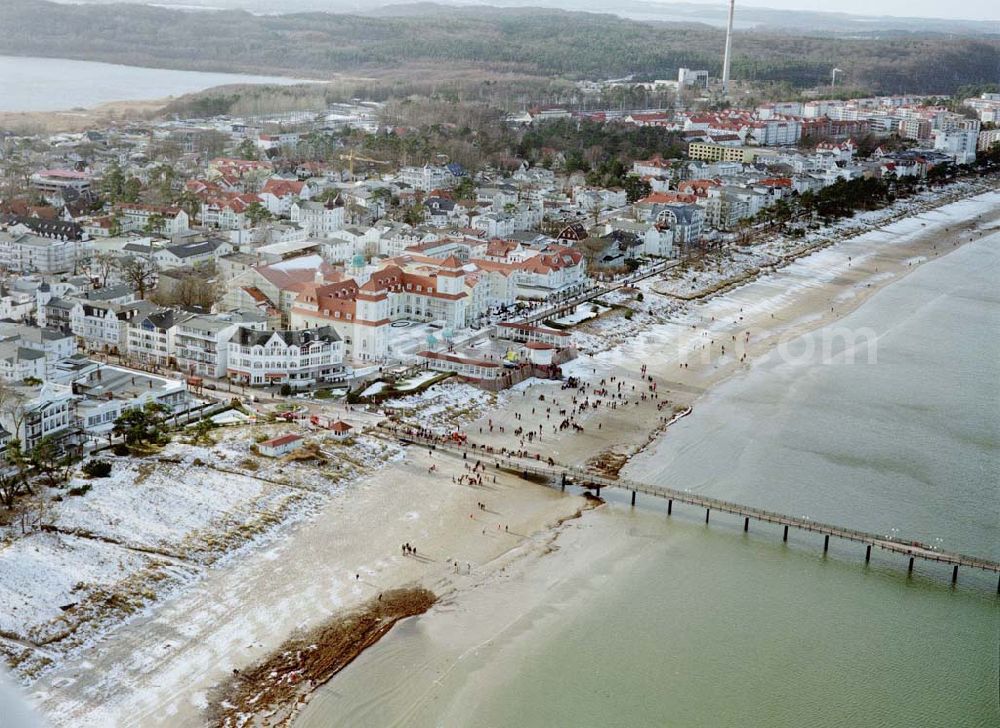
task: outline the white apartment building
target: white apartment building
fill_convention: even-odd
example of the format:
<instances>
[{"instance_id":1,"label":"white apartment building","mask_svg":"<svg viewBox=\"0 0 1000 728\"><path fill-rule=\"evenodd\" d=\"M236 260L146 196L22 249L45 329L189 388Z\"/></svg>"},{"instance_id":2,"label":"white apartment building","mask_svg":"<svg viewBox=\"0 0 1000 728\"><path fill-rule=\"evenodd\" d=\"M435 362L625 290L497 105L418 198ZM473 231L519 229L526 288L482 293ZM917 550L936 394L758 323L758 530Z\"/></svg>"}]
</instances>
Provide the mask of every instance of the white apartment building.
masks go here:
<instances>
[{"instance_id":1,"label":"white apartment building","mask_svg":"<svg viewBox=\"0 0 1000 728\"><path fill-rule=\"evenodd\" d=\"M145 301L141 301L125 304L108 303L97 301L77 301L70 312L70 330L83 341L87 347L97 350L125 352L128 340L127 334L129 322L157 310L154 305Z\"/></svg>"},{"instance_id":2,"label":"white apartment building","mask_svg":"<svg viewBox=\"0 0 1000 728\"><path fill-rule=\"evenodd\" d=\"M214 315L204 315L194 316L179 323L174 334L174 355L178 369L189 375L216 378L223 378L226 374L228 361L229 341L240 327L256 331L265 331L267 327L266 317L255 312L247 311L236 311Z\"/></svg>"},{"instance_id":3,"label":"white apartment building","mask_svg":"<svg viewBox=\"0 0 1000 728\"><path fill-rule=\"evenodd\" d=\"M344 346L340 337L331 326L301 330L261 331L240 327L228 342L227 374L231 380L254 386L288 385L294 388L303 388L334 380L343 375Z\"/></svg>"},{"instance_id":4,"label":"white apartment building","mask_svg":"<svg viewBox=\"0 0 1000 728\"><path fill-rule=\"evenodd\" d=\"M979 135L977 131L968 130L950 131L935 130L932 132L934 141L934 149L950 156L954 159L956 164L970 164L976 161L977 144Z\"/></svg>"},{"instance_id":5,"label":"white apartment building","mask_svg":"<svg viewBox=\"0 0 1000 728\"><path fill-rule=\"evenodd\" d=\"M90 248L86 242L43 237L29 233L23 226L15 226L8 230L0 230L0 267L9 272L20 274L36 273L50 274L71 272L86 256Z\"/></svg>"},{"instance_id":6,"label":"white apartment building","mask_svg":"<svg viewBox=\"0 0 1000 728\"><path fill-rule=\"evenodd\" d=\"M74 422L72 411L73 394L71 387L52 383L46 383L37 388L25 388L14 390L14 395L20 399L18 406L0 409L0 423L10 433L12 438L19 440L24 451L29 451L45 437L61 438L71 433Z\"/></svg>"},{"instance_id":7,"label":"white apartment building","mask_svg":"<svg viewBox=\"0 0 1000 728\"><path fill-rule=\"evenodd\" d=\"M989 150L995 145L1000 143L1000 129L991 129L993 130L980 131L978 136L977 151L984 152Z\"/></svg>"},{"instance_id":8,"label":"white apartment building","mask_svg":"<svg viewBox=\"0 0 1000 728\"><path fill-rule=\"evenodd\" d=\"M124 203L116 206L116 211L119 216L119 222L122 232L150 232L170 236L178 234L189 230L190 224L189 216L183 209L175 207L134 203Z\"/></svg>"},{"instance_id":9,"label":"white apartment building","mask_svg":"<svg viewBox=\"0 0 1000 728\"><path fill-rule=\"evenodd\" d=\"M130 358L138 362L160 366L168 366L175 355L175 338L177 327L188 316L171 309L164 309L136 317L127 324L127 351Z\"/></svg>"},{"instance_id":10,"label":"white apartment building","mask_svg":"<svg viewBox=\"0 0 1000 728\"><path fill-rule=\"evenodd\" d=\"M19 382L31 378L44 381L46 377L46 357L44 352L22 346L17 339L12 340L0 341L0 380L10 383Z\"/></svg>"},{"instance_id":11,"label":"white apartment building","mask_svg":"<svg viewBox=\"0 0 1000 728\"><path fill-rule=\"evenodd\" d=\"M163 406L169 415L183 412L190 408L192 401L187 392L187 386L185 380L168 378L108 365L103 365L91 371L74 383L73 389L76 393L76 400L73 406L73 414L81 429L92 438L104 438L112 433L116 421L126 410L143 408L149 403L154 402Z\"/></svg>"},{"instance_id":12,"label":"white apartment building","mask_svg":"<svg viewBox=\"0 0 1000 728\"><path fill-rule=\"evenodd\" d=\"M0 319L21 321L34 314L36 306L36 298L35 294L24 291L11 291L0 299Z\"/></svg>"},{"instance_id":13,"label":"white apartment building","mask_svg":"<svg viewBox=\"0 0 1000 728\"><path fill-rule=\"evenodd\" d=\"M798 143L801 137L802 129L802 122L792 119L770 119L751 123L748 128L746 142L763 146L770 146L793 145Z\"/></svg>"},{"instance_id":14,"label":"white apartment building","mask_svg":"<svg viewBox=\"0 0 1000 728\"><path fill-rule=\"evenodd\" d=\"M436 189L453 187L454 177L447 167L430 165L425 165L421 167L412 166L404 167L399 171L397 178L399 182L425 192L429 192Z\"/></svg>"},{"instance_id":15,"label":"white apartment building","mask_svg":"<svg viewBox=\"0 0 1000 728\"><path fill-rule=\"evenodd\" d=\"M312 201L297 201L292 203L290 210L290 218L293 223L297 223L304 228L306 237L315 237L326 238L344 227L344 208L332 202L324 203Z\"/></svg>"},{"instance_id":16,"label":"white apartment building","mask_svg":"<svg viewBox=\"0 0 1000 728\"><path fill-rule=\"evenodd\" d=\"M36 327L25 324L12 324L0 322L0 340L5 344L13 345L18 349L27 350L18 357L32 362L19 364L16 366L32 368L41 367L41 375L34 371L28 373L22 369L23 376L3 377L9 381L19 381L29 376L45 380L49 379L55 369L57 362L72 356L76 351L76 342L73 336L53 329ZM37 358L28 351L41 355L41 363L37 362ZM11 372L17 368L12 362Z\"/></svg>"},{"instance_id":17,"label":"white apartment building","mask_svg":"<svg viewBox=\"0 0 1000 728\"><path fill-rule=\"evenodd\" d=\"M308 182L278 178L271 178L265 182L258 196L260 200L271 213L277 216L286 216L290 214L291 208L295 200L309 200L313 194L313 190Z\"/></svg>"}]
</instances>

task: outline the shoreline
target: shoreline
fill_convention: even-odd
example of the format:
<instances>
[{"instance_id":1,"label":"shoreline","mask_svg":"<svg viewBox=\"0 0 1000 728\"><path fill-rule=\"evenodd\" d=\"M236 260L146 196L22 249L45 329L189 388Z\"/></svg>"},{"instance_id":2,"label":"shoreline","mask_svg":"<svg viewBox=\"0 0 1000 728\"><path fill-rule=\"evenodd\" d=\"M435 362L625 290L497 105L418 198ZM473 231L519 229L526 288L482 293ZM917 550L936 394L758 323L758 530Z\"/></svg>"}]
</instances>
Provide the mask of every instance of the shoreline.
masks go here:
<instances>
[{"instance_id":1,"label":"shoreline","mask_svg":"<svg viewBox=\"0 0 1000 728\"><path fill-rule=\"evenodd\" d=\"M711 394L720 384L731 379L741 373L741 369L737 369L713 378L713 383L692 399L681 411L672 413L670 418L652 427L644 442L639 443L628 453L613 453L623 455L623 459L614 463L616 473L627 470L635 458L650 451L668 431L669 427L694 411L694 404L704 396ZM748 280L737 285L726 286L724 290L712 292L702 299L707 303L717 298L726 296L734 291L780 273L784 268L813 255L859 236L855 235L843 240L834 240L821 245L814 245L805 253L784 261L781 267L768 271L760 271ZM909 266L896 276L882 280L879 285L864 289L864 294L853 296L850 305L837 312L836 321L859 308L873 295L892 283L901 279L915 268ZM799 336L830 324L830 322L820 320L805 324L802 328L797 327L793 335ZM937 236L933 230L918 236L918 240L911 243L911 247L920 248L926 247L929 238ZM599 458L613 451L605 450L599 455L593 457L587 462L599 471L603 470ZM552 548L545 553L558 550L559 530L552 530ZM976 227L974 223L951 231L956 237ZM896 215L893 220L877 224L876 230L906 217ZM917 216L954 202L951 200L940 205L933 205L930 209L919 212ZM966 241L955 241L956 245L943 251L944 255L956 249ZM472 434L470 429L470 438L478 443L481 439ZM324 685L316 685L311 692L323 689ZM387 638L391 640L393 635L389 634Z\"/></svg>"},{"instance_id":2,"label":"shoreline","mask_svg":"<svg viewBox=\"0 0 1000 728\"><path fill-rule=\"evenodd\" d=\"M286 635L363 602L367 591L351 586L359 558L366 565L359 570L381 590L416 582L436 593L450 595L431 611L444 609L506 568L514 553L558 549L558 523L584 506L584 499L503 475L498 485L441 487L440 477L463 473L461 460L432 455L412 446L403 462L389 465L322 513L295 528L280 544L224 569L212 579L230 586L249 572L269 593L244 588L213 595L209 584L198 585L199 600L182 595L96 647L93 654L75 658L36 685L32 696L57 725L92 719L197 725L207 704L204 693L232 670L258 661L281 645ZM950 227L947 237L958 238L969 228L934 220L926 231L908 233L905 242L884 240L847 266L851 246L867 244L855 235L736 289L710 298L681 320L657 325L632 341L574 364L594 379L613 376L633 386L643 381L639 365L649 361L649 372L671 405L687 407L774 347L776 340L825 326L860 306L869 296L905 275L914 258L930 259L955 247L934 248L945 238L937 228ZM559 460L577 462L627 446L626 459L665 436L657 431L661 411L637 399L632 407L598 407L579 415L584 431L545 435L541 446ZM512 431L541 404L567 403L559 383L531 382L504 394L495 406L465 428L475 442L509 447ZM753 326L746 366L707 343L707 359L682 370L677 359L663 355L666 349L721 336ZM195 607L208 609L216 618L180 631L182 643L204 639L209 645L187 645L187 654L150 654L160 642L136 637L145 625L181 625ZM310 568L286 575L280 567L275 591L268 570L306 545L328 560L327 544L316 542L335 535L338 551L335 564L322 563L322 579ZM413 530L397 521L419 522L416 543L432 542L436 566L416 569L399 557L378 557ZM828 277L775 303L768 289L826 264ZM386 498L385 490L405 483L410 495L406 503ZM470 504L485 497L490 503L491 514L475 518ZM271 624L276 609L290 606L293 595L303 602ZM469 564L466 575L442 565L453 558ZM265 612L250 619L243 612L259 600ZM110 675L93 675L117 660L125 665ZM516 525L509 539L496 521L501 518ZM506 432L475 434L489 422ZM218 625L223 614L240 617L234 625ZM440 476L426 475L429 462L441 466ZM1000 215L994 191L991 206L993 223ZM366 518L382 524L387 533L375 532ZM828 311L829 302L846 293L851 294ZM79 674L84 663L91 674L83 681ZM937 209L915 214L912 219L935 214ZM359 523L340 522L349 513ZM738 319L745 305L747 320ZM842 260L817 260L824 255ZM211 605L226 605L221 613Z\"/></svg>"},{"instance_id":3,"label":"shoreline","mask_svg":"<svg viewBox=\"0 0 1000 728\"><path fill-rule=\"evenodd\" d=\"M233 676L217 690L218 694L209 710L209 723L220 728L252 722L259 725L290 726L300 708L316 688L326 683L368 648L385 636L398 621L425 613L439 600L430 590L418 587L392 589L369 600L355 610L334 616L322 624L302 634L291 637L274 653L247 669L233 671Z\"/></svg>"}]
</instances>

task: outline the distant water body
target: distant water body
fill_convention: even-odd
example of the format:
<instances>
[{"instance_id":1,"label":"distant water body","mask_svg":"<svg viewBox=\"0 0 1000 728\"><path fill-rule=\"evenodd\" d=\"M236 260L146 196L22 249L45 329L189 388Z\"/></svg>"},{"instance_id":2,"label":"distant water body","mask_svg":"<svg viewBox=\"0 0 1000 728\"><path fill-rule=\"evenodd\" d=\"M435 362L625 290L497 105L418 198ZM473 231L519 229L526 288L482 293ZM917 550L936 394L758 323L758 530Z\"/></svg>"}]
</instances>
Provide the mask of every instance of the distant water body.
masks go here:
<instances>
[{"instance_id":1,"label":"distant water body","mask_svg":"<svg viewBox=\"0 0 1000 728\"><path fill-rule=\"evenodd\" d=\"M975 728L1000 725L997 655L1000 620L995 578L963 570L957 590L949 587L947 566L920 563L908 579L903 558L876 551L868 568L859 545L833 541L828 559L817 536L794 532L783 545L779 528L755 522L746 536L738 519L718 514L707 527L700 512L680 506L668 520L663 502L649 499L630 510L626 496L609 491L610 503L561 536L558 553L523 577L525 591L545 594L537 605L486 640L450 642L477 619L503 625L511 619L500 604L480 618L472 608L410 620L317 693L296 728L343 726L706 726L849 726ZM895 533L968 553L1000 559L1000 262L999 233L959 249L880 291L838 325L872 329L878 336L877 364L842 365L767 360L713 392L631 467L628 474L728 499L889 534Z\"/></svg>"},{"instance_id":2,"label":"distant water body","mask_svg":"<svg viewBox=\"0 0 1000 728\"><path fill-rule=\"evenodd\" d=\"M88 108L112 101L133 101L177 96L227 84L274 84L289 85L306 81L284 77L173 70L51 58L0 56L0 112L55 111Z\"/></svg>"}]
</instances>

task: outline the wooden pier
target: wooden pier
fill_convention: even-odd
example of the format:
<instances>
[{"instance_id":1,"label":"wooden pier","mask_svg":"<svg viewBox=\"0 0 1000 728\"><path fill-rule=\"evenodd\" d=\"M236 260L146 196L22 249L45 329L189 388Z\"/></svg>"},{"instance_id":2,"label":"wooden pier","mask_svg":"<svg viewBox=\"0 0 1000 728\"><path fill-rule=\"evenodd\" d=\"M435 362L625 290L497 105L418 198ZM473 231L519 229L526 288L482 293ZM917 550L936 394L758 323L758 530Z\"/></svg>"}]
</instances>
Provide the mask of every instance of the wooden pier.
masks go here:
<instances>
[{"instance_id":1,"label":"wooden pier","mask_svg":"<svg viewBox=\"0 0 1000 728\"><path fill-rule=\"evenodd\" d=\"M912 572L915 560L944 563L952 566L951 583L957 582L959 567L1000 574L1000 563L989 559L936 549L912 540L895 539L864 531L820 522L666 487L624 479L608 478L580 468L524 458L516 458L489 452L480 447L460 445L394 432L394 436L404 441L454 453L467 459L471 457L492 465L496 468L519 474L526 479L531 477L545 479L559 484L564 491L567 485L576 485L594 491L598 497L603 488L614 488L630 492L633 507L638 493L667 500L667 516L672 515L675 502L705 510L705 524L709 523L712 511L732 514L743 518L743 531L749 531L750 520L783 525L783 542L788 540L789 529L819 533L824 536L824 554L829 550L830 537L865 544L865 563L870 562L872 547L908 556L908 572ZM1000 595L1000 575L996 592Z\"/></svg>"}]
</instances>

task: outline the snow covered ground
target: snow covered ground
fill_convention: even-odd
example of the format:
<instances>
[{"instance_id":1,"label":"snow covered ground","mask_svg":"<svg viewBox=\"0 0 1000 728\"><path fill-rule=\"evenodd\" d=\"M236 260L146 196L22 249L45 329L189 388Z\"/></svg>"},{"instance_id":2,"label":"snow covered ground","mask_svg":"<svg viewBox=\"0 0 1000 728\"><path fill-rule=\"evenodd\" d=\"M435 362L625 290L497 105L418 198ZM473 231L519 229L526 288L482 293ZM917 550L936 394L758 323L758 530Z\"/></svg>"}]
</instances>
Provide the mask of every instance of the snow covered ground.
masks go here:
<instances>
[{"instance_id":1,"label":"snow covered ground","mask_svg":"<svg viewBox=\"0 0 1000 728\"><path fill-rule=\"evenodd\" d=\"M777 236L751 246L728 248L718 254L706 256L694 265L677 265L660 278L647 279L636 286L644 295L640 302L634 289L623 289L603 295L603 301L633 310L630 319L618 312L577 326L572 333L574 346L583 354L592 354L608 350L648 330L654 324L684 323L697 311L698 302L683 300L693 296L709 295L749 281L779 268L791 274L803 287L820 285L839 275L850 262L823 248L826 244L850 242L855 262L860 262L883 245L905 243L926 229L927 225L967 221L999 204L1000 192L986 193L967 182L948 187L947 198L960 198L930 210L927 206L943 201L941 192L925 192L881 210L861 213L798 239ZM797 294L794 288L776 293L772 303ZM808 248L815 251L803 257L795 257ZM801 268L801 276L795 274Z\"/></svg>"},{"instance_id":2,"label":"snow covered ground","mask_svg":"<svg viewBox=\"0 0 1000 728\"><path fill-rule=\"evenodd\" d=\"M111 478L91 480L91 490L84 497L69 497L60 504L54 525L61 531L94 536L133 548L159 552L178 558L204 563L209 562L221 552L273 524L307 496L300 490L264 481L256 477L218 470L210 466L128 458L123 462L117 458ZM70 486L80 485L84 482L74 480Z\"/></svg>"},{"instance_id":3,"label":"snow covered ground","mask_svg":"<svg viewBox=\"0 0 1000 728\"><path fill-rule=\"evenodd\" d=\"M287 462L256 457L251 449L255 441L296 429L288 424L275 425L220 428L209 433L216 442L185 443L182 435L156 455L139 458L102 455L113 467L110 477L88 480L76 474L65 489L52 490L44 530L22 535L17 522L0 529L0 651L23 677L31 677L77 647L99 637L102 632L136 614L170 591L200 579L212 565L270 540L280 526L311 515L351 480L396 458L401 448L363 434L341 442L325 431L306 435L318 447L315 458ZM88 488L81 496L69 495L69 488Z\"/></svg>"},{"instance_id":4,"label":"snow covered ground","mask_svg":"<svg viewBox=\"0 0 1000 728\"><path fill-rule=\"evenodd\" d=\"M487 409L497 403L497 395L479 389L467 384L443 383L434 386L423 392L383 403L383 407L388 413L397 415L406 423L416 427L432 430L439 434L447 434L460 427L463 423L476 418Z\"/></svg>"},{"instance_id":5,"label":"snow covered ground","mask_svg":"<svg viewBox=\"0 0 1000 728\"><path fill-rule=\"evenodd\" d=\"M590 302L576 306L573 312L552 320L555 323L566 326L572 326L598 317L609 310L609 307Z\"/></svg>"},{"instance_id":6,"label":"snow covered ground","mask_svg":"<svg viewBox=\"0 0 1000 728\"><path fill-rule=\"evenodd\" d=\"M379 394L389 386L388 382L379 380L372 383L361 392L360 396L365 397Z\"/></svg>"},{"instance_id":7,"label":"snow covered ground","mask_svg":"<svg viewBox=\"0 0 1000 728\"><path fill-rule=\"evenodd\" d=\"M432 370L428 370L419 373L412 377L398 381L395 386L396 391L411 391L418 388L423 384L433 379L442 373Z\"/></svg>"},{"instance_id":8,"label":"snow covered ground","mask_svg":"<svg viewBox=\"0 0 1000 728\"><path fill-rule=\"evenodd\" d=\"M79 618L74 608L99 593L111 590L121 582L123 575L133 575L145 570L155 571L170 565L166 560L99 541L51 533L38 532L17 540L0 552L0 602L5 606L0 611L0 630L9 637L43 643L72 628Z\"/></svg>"}]
</instances>

